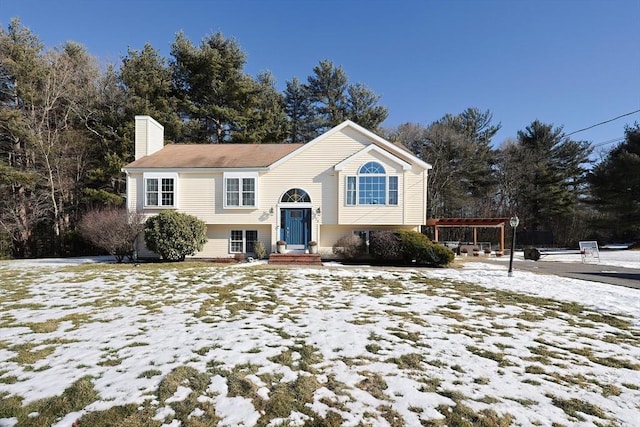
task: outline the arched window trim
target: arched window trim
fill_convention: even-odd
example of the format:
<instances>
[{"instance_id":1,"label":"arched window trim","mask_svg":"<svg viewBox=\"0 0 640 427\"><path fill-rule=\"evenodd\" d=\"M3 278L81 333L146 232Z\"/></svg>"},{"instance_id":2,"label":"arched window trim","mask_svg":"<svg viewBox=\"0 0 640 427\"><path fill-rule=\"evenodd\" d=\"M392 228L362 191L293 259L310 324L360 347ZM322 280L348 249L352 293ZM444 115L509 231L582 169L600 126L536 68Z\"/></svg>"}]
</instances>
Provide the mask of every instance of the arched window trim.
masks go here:
<instances>
[{"instance_id":1,"label":"arched window trim","mask_svg":"<svg viewBox=\"0 0 640 427\"><path fill-rule=\"evenodd\" d=\"M387 174L386 170L381 163L374 161L369 161L362 165L358 170L357 175L346 176L345 195L345 204L348 206L361 206L382 205L397 206L399 203L399 180L398 175Z\"/></svg>"},{"instance_id":2,"label":"arched window trim","mask_svg":"<svg viewBox=\"0 0 640 427\"><path fill-rule=\"evenodd\" d=\"M282 195L280 199L280 203L311 203L311 199L309 193L304 190L300 188L291 188Z\"/></svg>"},{"instance_id":3,"label":"arched window trim","mask_svg":"<svg viewBox=\"0 0 640 427\"><path fill-rule=\"evenodd\" d=\"M384 167L379 163L374 161L370 161L362 165L359 169L358 174L363 175L365 174L370 175L385 175L386 171Z\"/></svg>"}]
</instances>

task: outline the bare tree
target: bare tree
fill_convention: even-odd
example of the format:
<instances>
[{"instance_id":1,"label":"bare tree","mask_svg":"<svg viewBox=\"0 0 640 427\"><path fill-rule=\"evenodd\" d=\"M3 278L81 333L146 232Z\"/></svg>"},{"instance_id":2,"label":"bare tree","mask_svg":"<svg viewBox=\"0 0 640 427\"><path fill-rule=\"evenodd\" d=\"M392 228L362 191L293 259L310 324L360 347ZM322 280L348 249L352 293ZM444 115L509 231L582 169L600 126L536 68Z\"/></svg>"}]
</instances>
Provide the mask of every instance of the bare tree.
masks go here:
<instances>
[{"instance_id":1,"label":"bare tree","mask_svg":"<svg viewBox=\"0 0 640 427\"><path fill-rule=\"evenodd\" d=\"M117 262L122 262L126 256L133 260L134 252L134 243L136 238L144 229L144 218L142 214L136 212L128 213L125 208L105 208L87 212L80 221L79 229L84 237L97 247L105 250L111 255L115 257Z\"/></svg>"}]
</instances>

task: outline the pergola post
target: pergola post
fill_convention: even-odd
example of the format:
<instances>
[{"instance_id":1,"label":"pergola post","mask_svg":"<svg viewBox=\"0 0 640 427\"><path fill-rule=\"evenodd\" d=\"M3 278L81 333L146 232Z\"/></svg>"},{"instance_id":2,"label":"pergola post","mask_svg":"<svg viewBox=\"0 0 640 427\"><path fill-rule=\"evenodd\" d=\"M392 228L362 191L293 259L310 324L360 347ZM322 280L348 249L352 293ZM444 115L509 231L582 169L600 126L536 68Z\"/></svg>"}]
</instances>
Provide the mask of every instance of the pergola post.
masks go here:
<instances>
[{"instance_id":1,"label":"pergola post","mask_svg":"<svg viewBox=\"0 0 640 427\"><path fill-rule=\"evenodd\" d=\"M473 226L475 227L472 227L473 231L473 243L475 247L477 244L477 227Z\"/></svg>"},{"instance_id":2,"label":"pergola post","mask_svg":"<svg viewBox=\"0 0 640 427\"><path fill-rule=\"evenodd\" d=\"M505 245L504 247L504 223L502 223L500 227L500 252L501 250L504 254Z\"/></svg>"}]
</instances>

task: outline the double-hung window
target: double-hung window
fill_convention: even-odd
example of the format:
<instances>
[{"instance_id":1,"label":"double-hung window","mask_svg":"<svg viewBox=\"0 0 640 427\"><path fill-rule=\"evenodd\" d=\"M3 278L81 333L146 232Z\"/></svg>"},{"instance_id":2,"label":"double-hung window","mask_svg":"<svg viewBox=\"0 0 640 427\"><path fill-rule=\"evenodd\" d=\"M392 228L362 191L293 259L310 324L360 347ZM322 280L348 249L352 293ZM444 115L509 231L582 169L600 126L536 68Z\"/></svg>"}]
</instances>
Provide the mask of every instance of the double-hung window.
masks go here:
<instances>
[{"instance_id":1,"label":"double-hung window","mask_svg":"<svg viewBox=\"0 0 640 427\"><path fill-rule=\"evenodd\" d=\"M224 179L225 207L230 208L252 207L256 207L257 201L257 187L258 173L235 173L224 173Z\"/></svg>"},{"instance_id":2,"label":"double-hung window","mask_svg":"<svg viewBox=\"0 0 640 427\"><path fill-rule=\"evenodd\" d=\"M145 207L177 207L177 173L145 173L143 176L145 189L144 202Z\"/></svg>"},{"instance_id":3,"label":"double-hung window","mask_svg":"<svg viewBox=\"0 0 640 427\"><path fill-rule=\"evenodd\" d=\"M230 239L230 253L254 253L254 245L258 238L257 230L231 230Z\"/></svg>"},{"instance_id":4,"label":"double-hung window","mask_svg":"<svg viewBox=\"0 0 640 427\"><path fill-rule=\"evenodd\" d=\"M346 176L346 192L345 190L346 205L352 206L359 205L398 205L398 176L387 174L383 166L377 162L368 162L360 168L356 176Z\"/></svg>"}]
</instances>

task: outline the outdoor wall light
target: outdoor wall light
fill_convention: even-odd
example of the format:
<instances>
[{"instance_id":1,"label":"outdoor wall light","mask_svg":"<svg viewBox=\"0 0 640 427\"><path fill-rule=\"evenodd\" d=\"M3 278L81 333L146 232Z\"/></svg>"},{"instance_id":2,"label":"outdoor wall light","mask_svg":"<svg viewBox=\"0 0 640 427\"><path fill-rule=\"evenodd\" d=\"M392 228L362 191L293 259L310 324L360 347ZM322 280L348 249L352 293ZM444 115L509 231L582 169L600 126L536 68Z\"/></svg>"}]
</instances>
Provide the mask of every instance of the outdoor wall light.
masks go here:
<instances>
[{"instance_id":1,"label":"outdoor wall light","mask_svg":"<svg viewBox=\"0 0 640 427\"><path fill-rule=\"evenodd\" d=\"M274 214L274 209L272 206L269 210L269 214L272 215Z\"/></svg>"},{"instance_id":2,"label":"outdoor wall light","mask_svg":"<svg viewBox=\"0 0 640 427\"><path fill-rule=\"evenodd\" d=\"M319 206L316 210L316 214L321 214L321 209Z\"/></svg>"}]
</instances>

